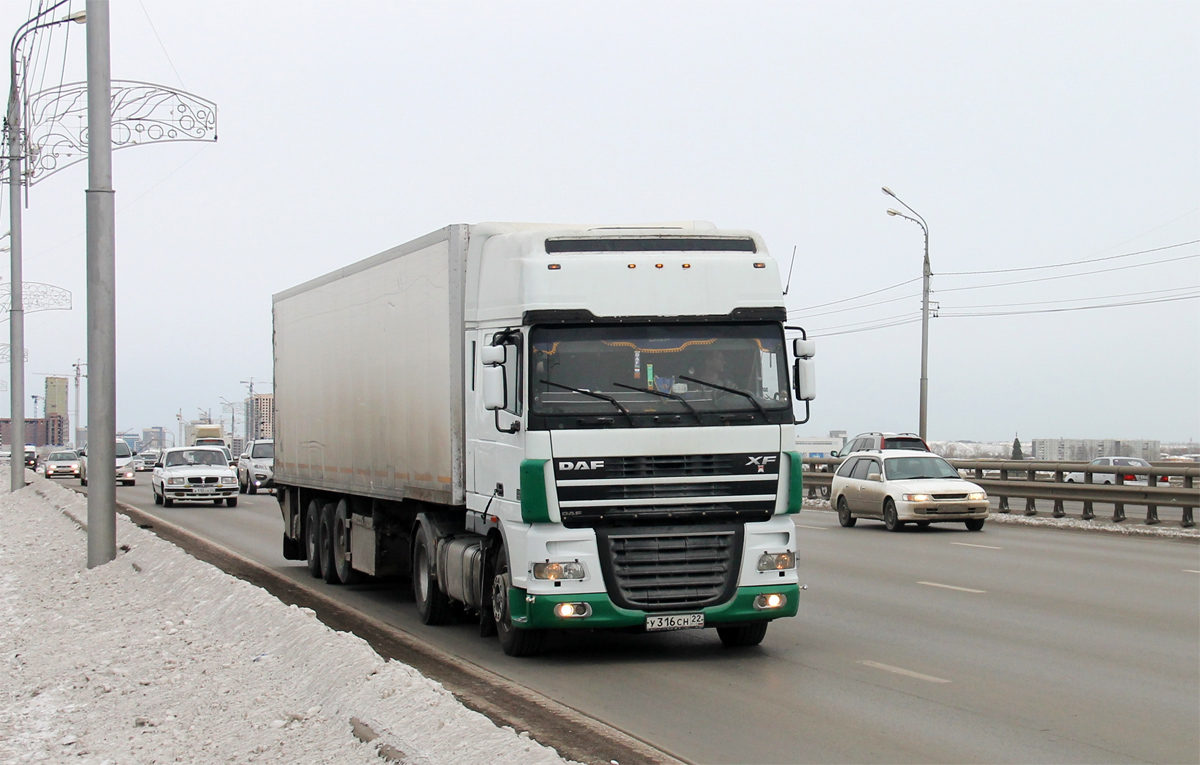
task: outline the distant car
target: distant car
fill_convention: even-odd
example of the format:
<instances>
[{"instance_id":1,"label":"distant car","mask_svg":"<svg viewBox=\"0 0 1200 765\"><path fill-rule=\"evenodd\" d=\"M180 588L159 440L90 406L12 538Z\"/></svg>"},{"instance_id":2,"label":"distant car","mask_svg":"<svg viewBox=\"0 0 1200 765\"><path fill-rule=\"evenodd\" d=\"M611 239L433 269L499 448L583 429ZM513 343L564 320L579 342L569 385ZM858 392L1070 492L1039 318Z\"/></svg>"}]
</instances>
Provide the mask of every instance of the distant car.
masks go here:
<instances>
[{"instance_id":1,"label":"distant car","mask_svg":"<svg viewBox=\"0 0 1200 765\"><path fill-rule=\"evenodd\" d=\"M79 478L81 461L79 455L73 450L51 452L43 464L43 471L46 478L68 477Z\"/></svg>"},{"instance_id":2,"label":"distant car","mask_svg":"<svg viewBox=\"0 0 1200 765\"><path fill-rule=\"evenodd\" d=\"M155 504L171 507L176 501L197 502L211 501L217 506L224 501L230 508L238 504L238 489L236 472L229 464L224 449L216 446L170 447L163 451L155 465L151 478L152 490Z\"/></svg>"},{"instance_id":3,"label":"distant car","mask_svg":"<svg viewBox=\"0 0 1200 765\"><path fill-rule=\"evenodd\" d=\"M155 462L156 462L159 454L159 450L146 450L136 455L136 472L148 472L152 470Z\"/></svg>"},{"instance_id":4,"label":"distant car","mask_svg":"<svg viewBox=\"0 0 1200 765\"><path fill-rule=\"evenodd\" d=\"M1090 467L1126 467L1151 468L1150 463L1140 458L1122 457L1101 457L1093 460L1089 463ZM1117 480L1117 475L1110 473L1092 473L1092 484L1115 484ZM1146 474L1138 475L1130 473L1122 475L1123 483L1127 485L1148 485ZM1085 483L1085 472L1072 472L1064 474L1064 480L1069 483ZM1164 476L1157 478L1160 483L1169 483L1169 477Z\"/></svg>"},{"instance_id":5,"label":"distant car","mask_svg":"<svg viewBox=\"0 0 1200 765\"><path fill-rule=\"evenodd\" d=\"M238 480L240 491L250 494L255 494L260 489L269 489L273 487L273 471L274 449L273 439L251 441L247 446L246 451L241 454L237 463Z\"/></svg>"},{"instance_id":6,"label":"distant car","mask_svg":"<svg viewBox=\"0 0 1200 765\"><path fill-rule=\"evenodd\" d=\"M840 525L851 528L860 517L882 520L889 531L897 531L909 521L924 528L934 522L962 521L970 531L983 529L989 510L987 494L981 487L963 479L955 468L938 455L917 453L908 449L887 449L851 455L843 462L832 479L831 502L837 511Z\"/></svg>"},{"instance_id":7,"label":"distant car","mask_svg":"<svg viewBox=\"0 0 1200 765\"><path fill-rule=\"evenodd\" d=\"M36 471L37 468L38 458L35 447L31 445L26 445L24 454L25 466L30 469Z\"/></svg>"},{"instance_id":8,"label":"distant car","mask_svg":"<svg viewBox=\"0 0 1200 765\"><path fill-rule=\"evenodd\" d=\"M118 483L129 486L136 485L136 469L133 452L125 441L116 441L114 450L115 462L115 478ZM83 486L88 486L88 464L87 449L80 451L81 462L80 467L80 481Z\"/></svg>"},{"instance_id":9,"label":"distant car","mask_svg":"<svg viewBox=\"0 0 1200 765\"><path fill-rule=\"evenodd\" d=\"M900 449L930 452L927 442L918 435L910 433L869 432L858 435L846 442L845 446L832 456L843 456L863 451L877 451L887 449Z\"/></svg>"}]
</instances>

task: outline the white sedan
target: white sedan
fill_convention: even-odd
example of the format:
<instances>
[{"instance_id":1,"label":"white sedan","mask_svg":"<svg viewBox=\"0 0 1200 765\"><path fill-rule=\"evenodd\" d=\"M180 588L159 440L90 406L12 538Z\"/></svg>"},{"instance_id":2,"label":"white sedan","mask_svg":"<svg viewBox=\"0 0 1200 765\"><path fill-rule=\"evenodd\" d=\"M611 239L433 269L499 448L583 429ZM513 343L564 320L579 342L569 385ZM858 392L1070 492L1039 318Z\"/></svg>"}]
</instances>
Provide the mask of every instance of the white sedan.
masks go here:
<instances>
[{"instance_id":1,"label":"white sedan","mask_svg":"<svg viewBox=\"0 0 1200 765\"><path fill-rule=\"evenodd\" d=\"M981 531L989 514L989 504L986 492L979 486L963 479L956 469L939 456L907 450L886 449L860 453L849 455L834 475L831 488L831 503L837 511L840 524L844 527L853 527L859 517L881 519L888 531L897 531L909 521L923 528L934 522L960 521L971 531Z\"/></svg>"},{"instance_id":2,"label":"white sedan","mask_svg":"<svg viewBox=\"0 0 1200 765\"><path fill-rule=\"evenodd\" d=\"M220 447L194 446L168 449L161 453L154 467L151 480L155 503L170 507L177 501L225 503L230 507L236 506L238 501L238 487L236 471L229 466L227 457Z\"/></svg>"}]
</instances>

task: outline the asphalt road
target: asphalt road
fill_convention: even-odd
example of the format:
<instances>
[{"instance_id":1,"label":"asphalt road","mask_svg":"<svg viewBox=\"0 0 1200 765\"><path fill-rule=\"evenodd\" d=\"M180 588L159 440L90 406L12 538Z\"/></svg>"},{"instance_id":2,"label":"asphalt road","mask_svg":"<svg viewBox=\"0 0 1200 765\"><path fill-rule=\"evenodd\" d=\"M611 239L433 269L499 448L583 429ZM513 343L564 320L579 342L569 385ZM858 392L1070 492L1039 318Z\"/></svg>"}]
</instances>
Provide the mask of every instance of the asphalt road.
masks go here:
<instances>
[{"instance_id":1,"label":"asphalt road","mask_svg":"<svg viewBox=\"0 0 1200 765\"><path fill-rule=\"evenodd\" d=\"M738 651L724 649L711 630L648 635L556 634L544 656L529 660L506 657L495 640L480 639L470 623L434 628L419 624L405 580L334 588L308 576L303 564L281 559L282 522L272 495L243 496L237 508L185 505L167 509L152 505L148 474L140 474L138 487L118 487L118 498L224 545L477 664L640 738L681 759L702 763L969 762L1200 762L1200 546L1196 542L990 524L980 533L967 532L960 523L892 534L869 520L843 530L832 513L808 510L796 516L804 591L798 617L774 623L761 647Z\"/></svg>"}]
</instances>

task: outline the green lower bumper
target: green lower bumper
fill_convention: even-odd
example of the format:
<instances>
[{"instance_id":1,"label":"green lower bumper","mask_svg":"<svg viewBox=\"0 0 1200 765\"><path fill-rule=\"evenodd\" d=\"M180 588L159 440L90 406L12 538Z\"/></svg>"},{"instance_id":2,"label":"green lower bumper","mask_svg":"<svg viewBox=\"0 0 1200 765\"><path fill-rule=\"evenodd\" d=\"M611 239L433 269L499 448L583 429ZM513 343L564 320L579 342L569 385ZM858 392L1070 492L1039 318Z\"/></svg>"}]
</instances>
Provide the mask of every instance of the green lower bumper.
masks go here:
<instances>
[{"instance_id":1,"label":"green lower bumper","mask_svg":"<svg viewBox=\"0 0 1200 765\"><path fill-rule=\"evenodd\" d=\"M514 626L529 629L613 628L642 626L650 612L620 608L605 593L594 593L571 596L528 596L525 590L510 587L509 600ZM738 588L734 597L727 603L700 610L704 613L706 626L764 620L795 616L798 610L799 586L794 585ZM583 618L563 618L554 614L554 607L563 602L588 604L592 611L591 615ZM785 604L779 608L763 610L756 609L753 604L757 595L777 593L787 598Z\"/></svg>"}]
</instances>

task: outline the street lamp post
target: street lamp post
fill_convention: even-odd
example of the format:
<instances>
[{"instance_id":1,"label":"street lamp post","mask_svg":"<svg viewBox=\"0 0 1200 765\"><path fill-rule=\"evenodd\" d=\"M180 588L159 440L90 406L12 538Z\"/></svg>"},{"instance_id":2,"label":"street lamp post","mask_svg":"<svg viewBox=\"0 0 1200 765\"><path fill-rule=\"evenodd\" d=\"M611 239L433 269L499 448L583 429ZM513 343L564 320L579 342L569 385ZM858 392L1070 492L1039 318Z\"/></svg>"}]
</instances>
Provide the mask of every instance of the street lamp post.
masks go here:
<instances>
[{"instance_id":1,"label":"street lamp post","mask_svg":"<svg viewBox=\"0 0 1200 765\"><path fill-rule=\"evenodd\" d=\"M929 301L931 273L929 251L929 229L923 218L885 186L881 191L896 200L916 217L911 217L893 209L886 210L888 215L901 217L917 224L922 230L924 234L923 286L922 293L922 330L919 417L919 435L923 440L927 439L928 357Z\"/></svg>"},{"instance_id":2,"label":"street lamp post","mask_svg":"<svg viewBox=\"0 0 1200 765\"><path fill-rule=\"evenodd\" d=\"M20 44L27 35L37 30L73 21L81 24L87 18L83 12L55 21L40 21L49 13L65 3L58 2L27 21L15 32L10 48L10 91L6 116L9 154L8 167L10 218L10 322L11 372L10 391L12 455L25 448L24 389L24 322L22 256L22 225L21 210L22 188L21 123L21 99L17 74L17 62ZM25 486L23 460L11 459L10 491L16 491Z\"/></svg>"}]
</instances>

